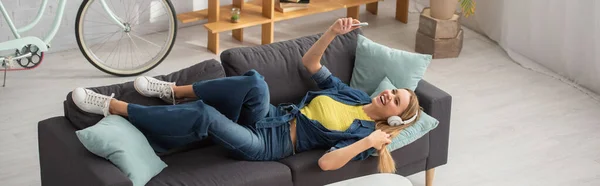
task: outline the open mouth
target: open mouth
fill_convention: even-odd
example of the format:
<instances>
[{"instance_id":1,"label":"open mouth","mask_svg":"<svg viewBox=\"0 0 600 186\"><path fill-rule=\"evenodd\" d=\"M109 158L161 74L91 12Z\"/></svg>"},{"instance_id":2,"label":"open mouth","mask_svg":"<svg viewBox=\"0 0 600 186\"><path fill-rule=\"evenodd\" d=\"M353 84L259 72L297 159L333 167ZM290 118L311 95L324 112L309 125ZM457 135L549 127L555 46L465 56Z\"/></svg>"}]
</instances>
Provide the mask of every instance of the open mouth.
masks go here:
<instances>
[{"instance_id":1,"label":"open mouth","mask_svg":"<svg viewBox=\"0 0 600 186\"><path fill-rule=\"evenodd\" d=\"M385 101L384 95L383 95L379 97L382 105L385 105L386 103L386 99Z\"/></svg>"}]
</instances>

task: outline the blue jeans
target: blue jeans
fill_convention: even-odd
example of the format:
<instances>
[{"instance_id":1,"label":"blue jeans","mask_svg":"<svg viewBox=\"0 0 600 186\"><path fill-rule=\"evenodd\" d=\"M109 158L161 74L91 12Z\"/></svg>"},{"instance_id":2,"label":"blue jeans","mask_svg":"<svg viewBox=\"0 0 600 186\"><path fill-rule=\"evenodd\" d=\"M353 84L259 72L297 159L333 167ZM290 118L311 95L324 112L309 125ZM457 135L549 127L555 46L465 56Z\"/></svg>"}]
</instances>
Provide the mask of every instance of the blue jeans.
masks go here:
<instances>
[{"instance_id":1,"label":"blue jeans","mask_svg":"<svg viewBox=\"0 0 600 186\"><path fill-rule=\"evenodd\" d=\"M274 118L281 117L287 113L281 109L275 107L269 103L269 92L268 87L262 76L258 72L251 70L243 75L197 82L193 84L193 89L199 100L179 105L151 106L145 106L134 104L129 104L128 111L130 122L144 133L157 151L162 151L188 144L195 141L202 140L209 136L218 144L229 150L235 157L247 160L276 160L284 158L293 154L289 122L283 122Z\"/></svg>"}]
</instances>

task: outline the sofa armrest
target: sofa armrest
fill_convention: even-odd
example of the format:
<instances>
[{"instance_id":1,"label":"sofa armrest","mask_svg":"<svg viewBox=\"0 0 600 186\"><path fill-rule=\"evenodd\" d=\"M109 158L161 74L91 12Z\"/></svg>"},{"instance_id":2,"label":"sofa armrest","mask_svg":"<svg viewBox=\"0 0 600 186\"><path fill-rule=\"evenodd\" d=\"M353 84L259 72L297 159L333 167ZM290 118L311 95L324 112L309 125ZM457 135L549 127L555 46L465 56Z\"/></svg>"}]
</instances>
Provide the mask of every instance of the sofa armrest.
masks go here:
<instances>
[{"instance_id":1,"label":"sofa armrest","mask_svg":"<svg viewBox=\"0 0 600 186\"><path fill-rule=\"evenodd\" d=\"M430 169L447 163L448 155L449 135L451 111L452 101L452 97L447 93L424 80L421 80L416 88L415 92L418 97L419 103L426 113L435 118L440 122L436 128L429 132L429 155L427 159L426 169Z\"/></svg>"},{"instance_id":2,"label":"sofa armrest","mask_svg":"<svg viewBox=\"0 0 600 186\"><path fill-rule=\"evenodd\" d=\"M57 185L66 186L93 185L130 186L133 184L128 177L109 161L93 154L84 147L78 139L75 133L76 130L73 126L66 118L61 116L47 119L39 122L38 127L38 132L41 179L42 185Z\"/></svg>"}]
</instances>

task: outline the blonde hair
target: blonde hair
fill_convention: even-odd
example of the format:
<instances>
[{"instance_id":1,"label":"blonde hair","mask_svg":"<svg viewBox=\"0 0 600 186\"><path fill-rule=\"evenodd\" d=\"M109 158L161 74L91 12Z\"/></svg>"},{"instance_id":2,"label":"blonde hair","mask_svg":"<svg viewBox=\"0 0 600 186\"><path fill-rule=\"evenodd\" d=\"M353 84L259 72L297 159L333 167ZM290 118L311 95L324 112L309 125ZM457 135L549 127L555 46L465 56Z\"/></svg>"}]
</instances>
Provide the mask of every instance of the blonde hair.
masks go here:
<instances>
[{"instance_id":1,"label":"blonde hair","mask_svg":"<svg viewBox=\"0 0 600 186\"><path fill-rule=\"evenodd\" d=\"M388 150L386 145L378 151L379 159L378 168L379 172L384 173L395 173L396 171L395 162L392 157L390 152ZM391 138L395 137L404 129L413 125L420 117L420 113L413 122L406 124L398 126L390 126L386 120L376 122L376 130L381 130L386 133L391 134ZM399 115L403 120L407 120L412 117L413 117L416 112L422 111L416 95L413 90L405 89L411 94L409 103L405 111Z\"/></svg>"}]
</instances>

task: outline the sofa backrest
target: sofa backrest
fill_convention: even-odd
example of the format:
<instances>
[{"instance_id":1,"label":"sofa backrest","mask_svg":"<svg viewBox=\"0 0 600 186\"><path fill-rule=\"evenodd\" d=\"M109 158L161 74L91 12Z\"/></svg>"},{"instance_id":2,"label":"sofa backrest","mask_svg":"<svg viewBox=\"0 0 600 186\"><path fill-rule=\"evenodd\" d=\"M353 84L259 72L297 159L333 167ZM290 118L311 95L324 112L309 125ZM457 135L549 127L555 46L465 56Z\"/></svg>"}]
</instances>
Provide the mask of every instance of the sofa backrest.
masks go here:
<instances>
[{"instance_id":1,"label":"sofa backrest","mask_svg":"<svg viewBox=\"0 0 600 186\"><path fill-rule=\"evenodd\" d=\"M243 74L249 70L254 69L264 76L269 86L271 99L271 103L276 105L280 103L298 103L308 90L318 90L315 83L310 79L310 75L304 67L302 63L302 57L319 38L322 34L301 37L296 39L258 46L233 48L222 52L220 57L226 76L235 76ZM334 39L328 47L321 61L332 73L346 83L349 84L354 65L357 40L358 34L362 34L362 30L358 29L347 34L338 36Z\"/></svg>"}]
</instances>

